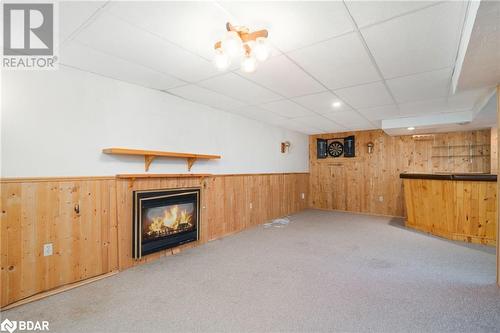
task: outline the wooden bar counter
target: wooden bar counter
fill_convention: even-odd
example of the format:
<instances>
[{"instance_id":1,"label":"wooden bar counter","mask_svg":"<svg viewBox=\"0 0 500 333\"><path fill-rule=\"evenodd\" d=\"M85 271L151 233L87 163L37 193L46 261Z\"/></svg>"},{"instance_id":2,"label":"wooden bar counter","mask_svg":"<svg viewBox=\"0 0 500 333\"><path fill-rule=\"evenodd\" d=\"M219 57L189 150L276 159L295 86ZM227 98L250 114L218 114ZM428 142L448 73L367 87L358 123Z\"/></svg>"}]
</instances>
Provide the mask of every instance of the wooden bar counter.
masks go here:
<instances>
[{"instance_id":1,"label":"wooden bar counter","mask_svg":"<svg viewBox=\"0 0 500 333\"><path fill-rule=\"evenodd\" d=\"M407 214L406 226L442 237L454 240L491 245L496 245L497 198L497 176L492 174L450 174L440 174L404 173L399 176L403 179L404 192Z\"/></svg>"}]
</instances>

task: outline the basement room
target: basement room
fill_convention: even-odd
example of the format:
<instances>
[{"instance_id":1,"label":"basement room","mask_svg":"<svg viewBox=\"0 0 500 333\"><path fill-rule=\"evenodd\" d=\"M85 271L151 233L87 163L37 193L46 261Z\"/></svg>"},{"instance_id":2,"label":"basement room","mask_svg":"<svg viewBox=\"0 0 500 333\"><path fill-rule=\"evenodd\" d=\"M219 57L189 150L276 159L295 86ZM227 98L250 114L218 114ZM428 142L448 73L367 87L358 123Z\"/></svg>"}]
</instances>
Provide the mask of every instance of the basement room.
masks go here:
<instances>
[{"instance_id":1,"label":"basement room","mask_svg":"<svg viewBox=\"0 0 500 333\"><path fill-rule=\"evenodd\" d=\"M498 182L500 95L500 0L419 1L36 1L2 0L2 35L0 150L1 229L0 234L0 332L256 332L500 332L499 186Z\"/></svg>"}]
</instances>

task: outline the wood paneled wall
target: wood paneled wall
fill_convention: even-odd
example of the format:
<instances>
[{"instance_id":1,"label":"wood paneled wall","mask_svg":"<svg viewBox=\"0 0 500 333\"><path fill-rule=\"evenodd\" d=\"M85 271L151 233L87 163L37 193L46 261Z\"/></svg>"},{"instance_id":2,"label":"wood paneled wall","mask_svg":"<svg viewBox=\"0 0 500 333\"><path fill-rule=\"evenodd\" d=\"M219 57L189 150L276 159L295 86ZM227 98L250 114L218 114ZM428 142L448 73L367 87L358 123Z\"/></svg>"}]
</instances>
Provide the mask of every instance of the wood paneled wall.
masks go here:
<instances>
[{"instance_id":1,"label":"wood paneled wall","mask_svg":"<svg viewBox=\"0 0 500 333\"><path fill-rule=\"evenodd\" d=\"M115 185L114 179L53 180L49 181L2 182L1 195L2 213L1 222L1 306L5 305L40 292L116 270L118 266L117 253L117 235ZM53 243L53 256L43 256L43 244Z\"/></svg>"},{"instance_id":2,"label":"wood paneled wall","mask_svg":"<svg viewBox=\"0 0 500 333\"><path fill-rule=\"evenodd\" d=\"M316 135L310 136L310 206L314 208L340 210L396 216L405 216L405 209L402 182L398 175L403 172L435 172L439 171L458 172L490 172L490 156L489 145L479 149L486 157L474 158L471 164L469 157L453 158L433 158L437 153L433 146L457 145L470 143L477 144L490 144L490 129L486 130L437 134L416 139L411 136L390 136L379 130ZM356 140L356 158L336 158L316 159L316 138L326 139L343 137L355 134ZM366 144L370 141L374 143L374 150L372 154L368 154Z\"/></svg>"},{"instance_id":3,"label":"wood paneled wall","mask_svg":"<svg viewBox=\"0 0 500 333\"><path fill-rule=\"evenodd\" d=\"M201 230L199 244L231 234L273 218L299 211L307 207L309 175L305 173L283 174L227 175L187 178L138 178L134 180L109 177L62 179L2 180L1 197L2 210L1 221L1 307L38 293L120 269L121 270L176 252L178 248L155 253L136 261L131 257L132 238L132 191L138 189L154 189L188 187L202 187ZM54 255L43 257L43 246L52 242ZM196 246L198 244L190 243L180 248Z\"/></svg>"}]
</instances>

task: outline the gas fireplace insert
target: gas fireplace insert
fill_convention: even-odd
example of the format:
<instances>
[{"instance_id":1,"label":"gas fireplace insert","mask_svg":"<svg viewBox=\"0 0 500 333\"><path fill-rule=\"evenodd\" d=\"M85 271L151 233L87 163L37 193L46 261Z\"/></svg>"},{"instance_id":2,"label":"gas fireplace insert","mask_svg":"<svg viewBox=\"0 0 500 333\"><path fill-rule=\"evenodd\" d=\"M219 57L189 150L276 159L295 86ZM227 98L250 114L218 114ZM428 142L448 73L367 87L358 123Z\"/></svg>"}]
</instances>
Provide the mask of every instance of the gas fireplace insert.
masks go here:
<instances>
[{"instance_id":1,"label":"gas fireplace insert","mask_svg":"<svg viewBox=\"0 0 500 333\"><path fill-rule=\"evenodd\" d=\"M133 252L134 258L138 259L145 255L186 243L198 240L199 234L199 230L200 212L199 208L200 200L200 188L182 188L184 189L152 190L141 190L133 192Z\"/></svg>"}]
</instances>

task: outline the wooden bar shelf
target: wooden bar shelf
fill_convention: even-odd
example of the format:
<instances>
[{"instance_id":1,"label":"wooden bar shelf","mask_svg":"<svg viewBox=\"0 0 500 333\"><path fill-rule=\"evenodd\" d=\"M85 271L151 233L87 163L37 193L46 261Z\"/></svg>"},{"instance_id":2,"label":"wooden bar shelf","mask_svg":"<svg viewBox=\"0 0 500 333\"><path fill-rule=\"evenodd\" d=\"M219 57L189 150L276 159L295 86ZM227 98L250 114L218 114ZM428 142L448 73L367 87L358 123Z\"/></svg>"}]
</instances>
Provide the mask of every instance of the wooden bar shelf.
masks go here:
<instances>
[{"instance_id":1,"label":"wooden bar shelf","mask_svg":"<svg viewBox=\"0 0 500 333\"><path fill-rule=\"evenodd\" d=\"M107 154L122 155L127 155L144 156L145 166L145 171L148 171L151 164L154 159L158 157L177 158L181 158L186 159L188 172L190 171L192 166L196 160L201 159L219 159L222 157L218 155L195 154L191 153L168 152L162 151L145 150L122 148L105 148L102 152Z\"/></svg>"}]
</instances>

